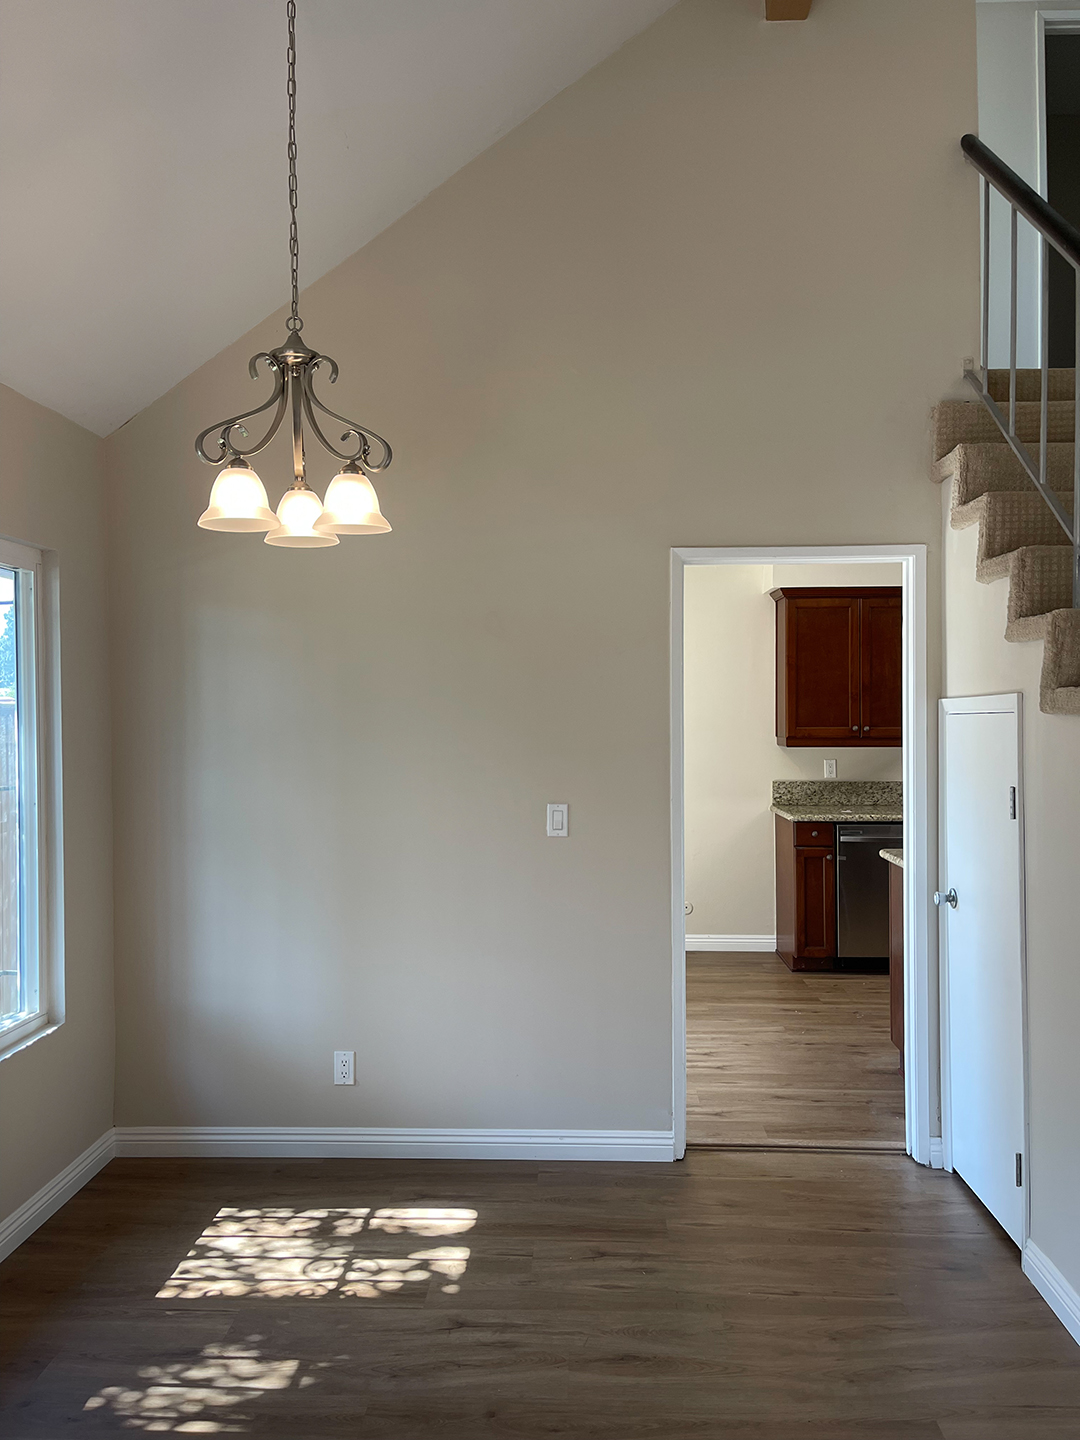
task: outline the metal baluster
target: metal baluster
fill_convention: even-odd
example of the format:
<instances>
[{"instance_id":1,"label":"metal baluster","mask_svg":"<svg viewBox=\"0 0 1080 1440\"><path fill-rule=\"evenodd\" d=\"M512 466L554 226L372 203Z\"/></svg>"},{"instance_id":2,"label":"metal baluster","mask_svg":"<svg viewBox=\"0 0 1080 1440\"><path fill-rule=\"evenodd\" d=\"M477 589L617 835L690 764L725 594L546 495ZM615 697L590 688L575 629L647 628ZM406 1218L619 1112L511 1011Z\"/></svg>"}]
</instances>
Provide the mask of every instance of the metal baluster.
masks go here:
<instances>
[{"instance_id":1,"label":"metal baluster","mask_svg":"<svg viewBox=\"0 0 1080 1440\"><path fill-rule=\"evenodd\" d=\"M1074 271L1075 297L1074 388L1075 392L1074 407L1074 457L1072 531L1073 549L1073 608L1080 608L1080 272Z\"/></svg>"},{"instance_id":2,"label":"metal baluster","mask_svg":"<svg viewBox=\"0 0 1080 1440\"><path fill-rule=\"evenodd\" d=\"M1018 324L1017 320L1018 304L1017 296L1018 280L1018 213L1015 206L1011 206L1010 235L1010 379L1009 402L1009 429L1014 435L1016 431L1016 400L1017 336Z\"/></svg>"},{"instance_id":3,"label":"metal baluster","mask_svg":"<svg viewBox=\"0 0 1080 1440\"><path fill-rule=\"evenodd\" d=\"M1040 341L1041 355L1040 378L1040 449L1039 466L1040 486L1044 493L1047 488L1049 423L1049 291L1050 243L1043 237L1041 244L1042 260L1041 287L1041 330Z\"/></svg>"},{"instance_id":4,"label":"metal baluster","mask_svg":"<svg viewBox=\"0 0 1080 1440\"><path fill-rule=\"evenodd\" d=\"M983 297L981 347L981 362L983 373L983 384L986 389L989 358L990 269L990 203L991 187L985 176L982 181L984 201L983 208Z\"/></svg>"}]
</instances>

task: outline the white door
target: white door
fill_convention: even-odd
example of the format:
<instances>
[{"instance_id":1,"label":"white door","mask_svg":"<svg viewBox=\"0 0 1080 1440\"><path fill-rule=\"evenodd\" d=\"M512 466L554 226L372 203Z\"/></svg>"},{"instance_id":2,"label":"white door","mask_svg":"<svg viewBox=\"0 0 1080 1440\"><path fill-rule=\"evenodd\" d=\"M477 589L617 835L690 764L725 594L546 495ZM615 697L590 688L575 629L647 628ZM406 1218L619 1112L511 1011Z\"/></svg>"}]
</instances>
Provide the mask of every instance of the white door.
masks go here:
<instances>
[{"instance_id":1,"label":"white door","mask_svg":"<svg viewBox=\"0 0 1080 1440\"><path fill-rule=\"evenodd\" d=\"M959 1174L1017 1244L1023 1244L1026 1173L1024 1106L1023 859L1020 775L1020 695L943 700L943 756L944 848L941 865L946 985L946 1162Z\"/></svg>"}]
</instances>

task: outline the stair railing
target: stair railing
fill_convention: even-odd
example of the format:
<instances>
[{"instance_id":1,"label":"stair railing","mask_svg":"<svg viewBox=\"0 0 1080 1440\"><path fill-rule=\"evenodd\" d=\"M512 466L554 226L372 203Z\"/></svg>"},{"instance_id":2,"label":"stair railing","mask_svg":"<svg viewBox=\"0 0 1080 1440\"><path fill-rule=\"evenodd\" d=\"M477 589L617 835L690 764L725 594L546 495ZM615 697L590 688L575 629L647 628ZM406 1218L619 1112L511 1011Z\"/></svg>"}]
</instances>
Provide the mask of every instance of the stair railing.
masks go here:
<instances>
[{"instance_id":1,"label":"stair railing","mask_svg":"<svg viewBox=\"0 0 1080 1440\"><path fill-rule=\"evenodd\" d=\"M960 143L965 156L982 176L983 208L981 368L965 365L965 379L973 386L1023 468L1065 532L1073 548L1072 583L1073 606L1080 609L1080 362L1080 353L1075 356L1073 506L1071 516L1048 481L1049 397L1049 262L1051 246L1066 259L1076 273L1076 350L1080 351L1080 231L1050 207L1040 195L973 134L965 134ZM1041 351L1039 459L1037 463L1017 433L1018 219L1021 215L1041 237L1040 347ZM1010 204L1010 334L1008 415L1004 414L989 389L990 237L990 201L993 188Z\"/></svg>"}]
</instances>

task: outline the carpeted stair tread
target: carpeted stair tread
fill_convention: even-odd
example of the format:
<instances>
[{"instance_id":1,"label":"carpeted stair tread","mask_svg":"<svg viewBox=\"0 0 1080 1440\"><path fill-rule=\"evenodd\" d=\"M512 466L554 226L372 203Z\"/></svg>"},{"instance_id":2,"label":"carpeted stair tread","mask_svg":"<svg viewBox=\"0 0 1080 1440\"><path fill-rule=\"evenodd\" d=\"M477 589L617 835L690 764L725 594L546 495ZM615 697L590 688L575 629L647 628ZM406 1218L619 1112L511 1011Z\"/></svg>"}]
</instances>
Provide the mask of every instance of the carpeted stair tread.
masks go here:
<instances>
[{"instance_id":1,"label":"carpeted stair tread","mask_svg":"<svg viewBox=\"0 0 1080 1440\"><path fill-rule=\"evenodd\" d=\"M1005 491L1038 493L1018 458L1006 443L960 443L934 464L934 476L940 482L953 481L953 508L965 505L986 492ZM1049 444L1047 460L1048 479L1052 489L1071 495L1073 487L1073 445L1065 441ZM1035 464L1039 462L1041 446L1034 444L1029 449Z\"/></svg>"},{"instance_id":2,"label":"carpeted stair tread","mask_svg":"<svg viewBox=\"0 0 1080 1440\"><path fill-rule=\"evenodd\" d=\"M1048 392L1050 400L1075 400L1075 370L1071 368L1051 368L1048 372ZM1017 369L1017 401L1039 400L1041 396L1041 371L1037 369ZM998 402L1009 403L1010 371L1006 369L990 369L987 378L987 385L991 395Z\"/></svg>"},{"instance_id":3,"label":"carpeted stair tread","mask_svg":"<svg viewBox=\"0 0 1080 1440\"><path fill-rule=\"evenodd\" d=\"M1044 654L1040 687L1040 709L1047 714L1080 715L1080 610L1065 608L1053 612L1045 618Z\"/></svg>"},{"instance_id":4,"label":"carpeted stair tread","mask_svg":"<svg viewBox=\"0 0 1080 1440\"><path fill-rule=\"evenodd\" d=\"M982 402L946 401L933 409L934 479L950 483L950 525L957 529L978 525L975 577L981 584L1007 578L1008 594L1005 638L1009 641L1043 641L1039 710L1046 714L1080 716L1080 609L1073 609L1073 548L1065 532ZM1075 371L1058 369L1049 373L1047 481L1071 517L1074 501ZM1017 431L1036 465L1040 461L1040 372L1017 371ZM987 384L996 401L1008 405L1009 371L990 371Z\"/></svg>"},{"instance_id":5,"label":"carpeted stair tread","mask_svg":"<svg viewBox=\"0 0 1080 1440\"><path fill-rule=\"evenodd\" d=\"M980 496L963 506L954 505L950 517L953 528L962 529L976 523L980 526L975 577L984 582L1005 577L1009 572L1008 556L1024 547L1065 547L1071 554L1071 543L1062 526L1038 493L992 492ZM1061 496L1066 509L1071 512L1072 497Z\"/></svg>"},{"instance_id":6,"label":"carpeted stair tread","mask_svg":"<svg viewBox=\"0 0 1080 1440\"><path fill-rule=\"evenodd\" d=\"M933 461L938 461L960 443L996 443L1006 447L1005 439L990 413L981 402L948 400L935 406L932 413ZM1074 439L1075 406L1071 400L1051 400L1048 404L1048 439L1051 443L1070 442ZM1025 444L1039 443L1041 435L1041 404L1034 400L1016 404L1016 433Z\"/></svg>"},{"instance_id":7,"label":"carpeted stair tread","mask_svg":"<svg viewBox=\"0 0 1080 1440\"><path fill-rule=\"evenodd\" d=\"M1072 608L1072 547L1024 546L1007 556L1009 587L1006 640L1043 639L1046 629L1047 618L1054 610Z\"/></svg>"}]
</instances>

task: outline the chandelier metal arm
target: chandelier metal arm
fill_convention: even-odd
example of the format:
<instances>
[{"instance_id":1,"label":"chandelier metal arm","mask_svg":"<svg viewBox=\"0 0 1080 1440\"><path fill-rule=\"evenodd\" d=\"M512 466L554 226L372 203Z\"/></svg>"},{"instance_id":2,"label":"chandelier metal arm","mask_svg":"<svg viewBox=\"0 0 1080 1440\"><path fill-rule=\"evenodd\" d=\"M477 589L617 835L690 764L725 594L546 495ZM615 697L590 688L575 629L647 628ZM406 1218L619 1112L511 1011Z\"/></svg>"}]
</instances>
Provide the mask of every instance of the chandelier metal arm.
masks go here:
<instances>
[{"instance_id":1,"label":"chandelier metal arm","mask_svg":"<svg viewBox=\"0 0 1080 1440\"><path fill-rule=\"evenodd\" d=\"M387 468L392 461L393 453L390 444L374 431L329 409L316 394L313 383L314 374L319 364L326 363L331 367L331 384L337 379L338 366L329 356L319 356L303 369L301 382L304 408L315 435L327 451L345 462L361 462L365 470L371 473L378 473ZM315 408L348 428L342 438L343 443L352 434L359 444L351 451L342 451L326 437L315 415ZM371 458L371 443L378 447L377 460Z\"/></svg>"},{"instance_id":2,"label":"chandelier metal arm","mask_svg":"<svg viewBox=\"0 0 1080 1440\"><path fill-rule=\"evenodd\" d=\"M211 465L219 465L224 461L235 458L247 458L258 453L268 445L280 428L286 409L287 393L285 368L269 353L262 352L251 358L249 372L254 380L258 375L258 361L263 360L275 374L275 389L266 403L222 422L215 423L199 434L195 442L195 448L200 460ZM243 448L235 442L232 432L236 429L240 435L246 438L247 432L242 423L271 408L276 404L278 408L268 431L261 441L249 447ZM208 454L204 445L206 438L215 432L219 454Z\"/></svg>"},{"instance_id":3,"label":"chandelier metal arm","mask_svg":"<svg viewBox=\"0 0 1080 1440\"><path fill-rule=\"evenodd\" d=\"M293 464L295 483L302 486L306 483L305 476L302 410L302 377L305 367L298 365L290 366L289 385L291 404Z\"/></svg>"}]
</instances>

